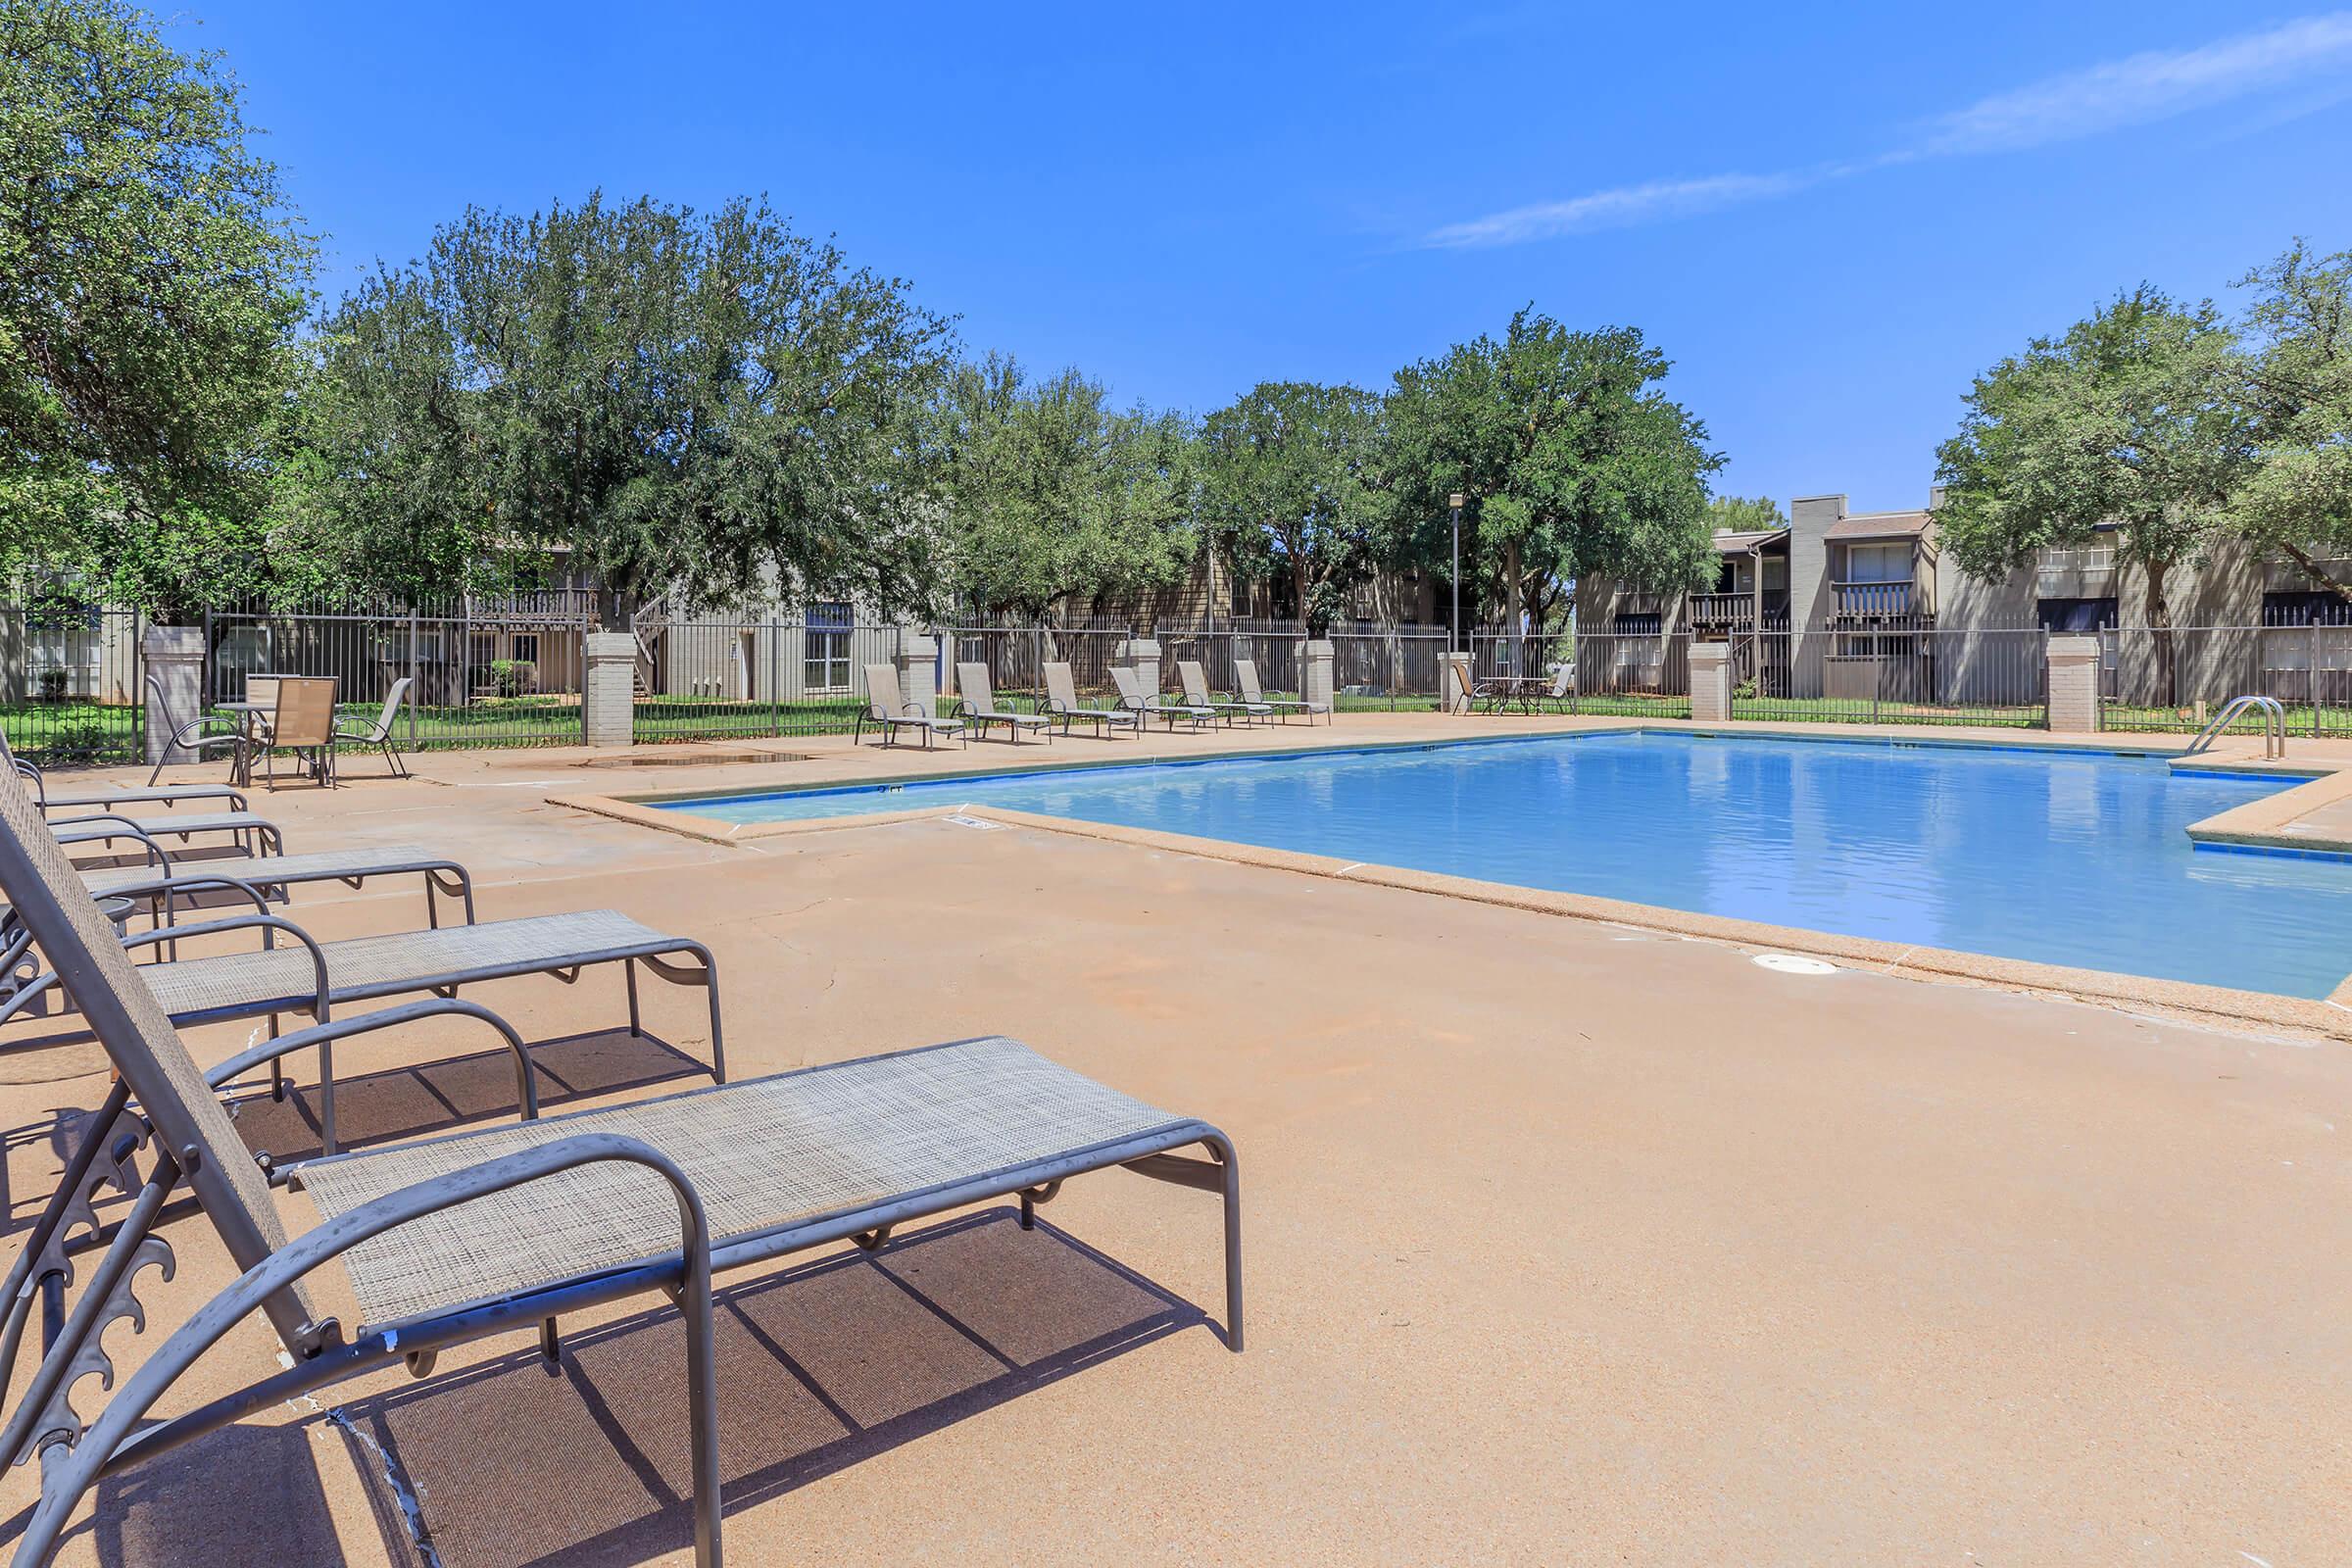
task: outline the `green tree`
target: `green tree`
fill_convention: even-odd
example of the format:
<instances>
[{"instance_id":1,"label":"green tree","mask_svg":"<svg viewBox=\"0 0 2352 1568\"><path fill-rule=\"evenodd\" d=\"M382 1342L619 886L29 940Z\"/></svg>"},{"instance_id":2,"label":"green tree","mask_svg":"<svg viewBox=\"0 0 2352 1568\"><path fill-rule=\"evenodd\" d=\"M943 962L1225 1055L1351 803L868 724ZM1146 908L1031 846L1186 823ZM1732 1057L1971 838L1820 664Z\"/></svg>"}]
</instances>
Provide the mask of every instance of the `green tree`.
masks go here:
<instances>
[{"instance_id":1,"label":"green tree","mask_svg":"<svg viewBox=\"0 0 2352 1568\"><path fill-rule=\"evenodd\" d=\"M2188 307L2144 284L2053 338L2039 338L1978 377L1968 395L1961 429L1939 449L1938 477L1946 492L1938 519L1942 547L1971 574L1995 579L2033 561L2043 548L2087 545L2102 525L2114 525L2119 555L2144 571L2146 615L2169 693L2174 665L2168 582L2173 570L2199 563L2227 525L2226 506L2246 466L2249 430L2237 397L2239 368L2234 335L2208 302Z\"/></svg>"},{"instance_id":2,"label":"green tree","mask_svg":"<svg viewBox=\"0 0 2352 1568\"><path fill-rule=\"evenodd\" d=\"M2239 284L2256 291L2244 324L2253 349L2245 364L2243 402L2253 424L2254 461L2229 504L2230 520L2240 536L2259 549L2275 550L2293 560L2315 584L2352 601L2352 587L2334 577L2320 558L2352 556L2352 251L2317 257L2300 240L2278 260L2249 273Z\"/></svg>"},{"instance_id":3,"label":"green tree","mask_svg":"<svg viewBox=\"0 0 2352 1568\"><path fill-rule=\"evenodd\" d=\"M1788 517L1776 502L1766 497L1747 498L1718 495L1708 501L1707 520L1710 531L1748 532L1769 532L1788 526Z\"/></svg>"},{"instance_id":4,"label":"green tree","mask_svg":"<svg viewBox=\"0 0 2352 1568\"><path fill-rule=\"evenodd\" d=\"M121 0L12 0L0 9L0 550L12 562L79 571L88 584L172 615L203 599L251 587L265 573L267 460L307 298L312 245L282 199L275 169L249 151L237 86L213 58L172 50L143 13Z\"/></svg>"},{"instance_id":5,"label":"green tree","mask_svg":"<svg viewBox=\"0 0 2352 1568\"><path fill-rule=\"evenodd\" d=\"M1347 592L1374 569L1385 545L1389 501L1378 483L1381 447L1380 399L1355 387L1269 381L1203 419L1199 441L1200 517L1204 526L1242 569L1283 573L1290 581L1298 611L1312 636L1322 636L1345 609Z\"/></svg>"},{"instance_id":6,"label":"green tree","mask_svg":"<svg viewBox=\"0 0 2352 1568\"><path fill-rule=\"evenodd\" d=\"M1188 431L1181 416L1145 409L1115 410L1104 387L1074 369L1032 380L1010 357L995 355L957 368L941 402L938 443L943 453L948 564L958 598L991 614L1014 610L1038 617L1065 600L1141 599L1180 579L1196 552L1190 501Z\"/></svg>"},{"instance_id":7,"label":"green tree","mask_svg":"<svg viewBox=\"0 0 2352 1568\"><path fill-rule=\"evenodd\" d=\"M331 526L370 534L358 548L398 571L422 570L487 550L525 561L560 546L597 576L609 625L656 594L696 606L851 594L882 610L928 607L938 456L924 416L950 366L949 324L910 303L905 282L852 268L836 247L798 236L762 203L737 199L709 216L644 199L619 208L595 197L526 218L473 209L438 232L424 262L384 271L329 320L312 388L320 413L307 433L304 506Z\"/></svg>"},{"instance_id":8,"label":"green tree","mask_svg":"<svg viewBox=\"0 0 2352 1568\"><path fill-rule=\"evenodd\" d=\"M1724 460L1706 447L1705 425L1659 388L1670 363L1632 327L1577 333L1527 308L1514 316L1501 341L1485 336L1399 371L1386 403L1389 481L1401 516L1419 519L1413 554L1442 573L1447 560L1448 493L1465 493L1465 575L1497 584L1503 617L1512 626L1544 619L1579 575L1593 573L1667 593L1700 585L1714 568L1705 484Z\"/></svg>"}]
</instances>

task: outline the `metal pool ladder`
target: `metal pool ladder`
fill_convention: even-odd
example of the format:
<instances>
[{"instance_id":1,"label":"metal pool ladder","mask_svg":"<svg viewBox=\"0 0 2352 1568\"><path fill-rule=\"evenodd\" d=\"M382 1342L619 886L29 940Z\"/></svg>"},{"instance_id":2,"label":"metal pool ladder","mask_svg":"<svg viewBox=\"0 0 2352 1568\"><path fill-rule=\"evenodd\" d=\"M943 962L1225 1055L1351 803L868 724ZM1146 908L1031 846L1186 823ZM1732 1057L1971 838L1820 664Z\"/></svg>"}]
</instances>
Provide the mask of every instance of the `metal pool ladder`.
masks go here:
<instances>
[{"instance_id":1,"label":"metal pool ladder","mask_svg":"<svg viewBox=\"0 0 2352 1568\"><path fill-rule=\"evenodd\" d=\"M2195 737L2180 755L2193 756L2208 750L2237 716L2249 710L2263 713L2264 759L2269 760L2284 759L2286 723L2283 705L2275 698L2250 694L2233 697Z\"/></svg>"}]
</instances>

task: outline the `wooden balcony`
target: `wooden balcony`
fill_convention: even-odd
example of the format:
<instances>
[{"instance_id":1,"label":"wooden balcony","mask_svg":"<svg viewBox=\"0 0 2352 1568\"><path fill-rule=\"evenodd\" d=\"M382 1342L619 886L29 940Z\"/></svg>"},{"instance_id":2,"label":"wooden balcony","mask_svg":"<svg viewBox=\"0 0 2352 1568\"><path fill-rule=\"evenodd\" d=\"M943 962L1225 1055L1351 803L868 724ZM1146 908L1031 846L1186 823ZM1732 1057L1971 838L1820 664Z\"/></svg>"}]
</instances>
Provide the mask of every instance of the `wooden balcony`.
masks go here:
<instances>
[{"instance_id":1,"label":"wooden balcony","mask_svg":"<svg viewBox=\"0 0 2352 1568\"><path fill-rule=\"evenodd\" d=\"M1757 598L1750 592L1718 592L1690 595L1688 602L1688 618L1692 629L1708 631L1745 631L1755 629ZM1773 592L1763 595L1763 611L1767 624L1787 615L1787 596L1785 592Z\"/></svg>"},{"instance_id":2,"label":"wooden balcony","mask_svg":"<svg viewBox=\"0 0 2352 1568\"><path fill-rule=\"evenodd\" d=\"M1883 621L1902 619L1926 619L1933 610L1913 582L1833 582L1834 614L1842 621Z\"/></svg>"}]
</instances>

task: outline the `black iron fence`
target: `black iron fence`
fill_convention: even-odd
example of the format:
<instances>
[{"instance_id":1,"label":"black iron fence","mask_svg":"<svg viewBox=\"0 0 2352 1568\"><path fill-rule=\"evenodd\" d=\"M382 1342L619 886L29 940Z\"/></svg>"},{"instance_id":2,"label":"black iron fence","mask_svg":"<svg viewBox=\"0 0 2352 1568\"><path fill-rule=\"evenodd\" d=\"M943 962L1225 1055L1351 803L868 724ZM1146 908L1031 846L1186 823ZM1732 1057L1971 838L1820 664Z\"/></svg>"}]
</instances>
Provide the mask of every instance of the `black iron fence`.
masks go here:
<instances>
[{"instance_id":1,"label":"black iron fence","mask_svg":"<svg viewBox=\"0 0 2352 1568\"><path fill-rule=\"evenodd\" d=\"M2289 734L2352 735L2352 625L2339 622L2293 625L2241 625L2109 629L2100 632L2099 676L2103 725L2110 730L2194 733L2202 729L2231 697L2253 694L2277 699L2285 710ZM2259 727L2261 714L2249 714L2230 728L2250 732Z\"/></svg>"},{"instance_id":2,"label":"black iron fence","mask_svg":"<svg viewBox=\"0 0 2352 1568\"><path fill-rule=\"evenodd\" d=\"M203 616L205 703L237 701L255 675L332 675L345 711L373 718L400 681L408 682L392 732L403 749L581 744L588 638L600 628L595 595L559 589L495 601L217 610ZM2038 627L1965 628L1892 622L1797 627L1772 620L1728 635L1735 719L2034 727L2046 724L2048 632ZM866 665L900 662L909 631L835 603L739 617L636 617L634 737L638 742L847 733L866 703ZM1428 710L1438 705L1448 648L1466 650L1475 680L1574 672L1562 710L1673 719L1690 715L1691 631L1619 624L1532 634L1480 629L1455 639L1442 626L1343 621L1328 630L1340 710ZM2233 696L2256 693L2284 705L2290 734L2352 735L2352 624L2335 623L2107 629L2098 633L2103 722L2108 730L2195 732ZM0 608L0 725L19 753L54 764L129 762L143 754L145 686L140 614L54 596ZM954 699L957 663L983 665L1000 703L1031 709L1042 700L1047 663L1068 663L1081 696L1106 702L1121 646L1145 630L1119 621L1073 624L975 619L939 629L935 680L944 707ZM1297 621L1224 620L1149 629L1160 649L1163 687L1178 691L1178 662L1198 661L1214 692L1236 693L1245 660L1269 697L1299 694L1307 630Z\"/></svg>"},{"instance_id":3,"label":"black iron fence","mask_svg":"<svg viewBox=\"0 0 2352 1568\"><path fill-rule=\"evenodd\" d=\"M1939 629L1928 623L1791 629L1786 623L1729 639L1733 718L1765 720L2026 727L2046 726L2047 632L2040 628Z\"/></svg>"}]
</instances>

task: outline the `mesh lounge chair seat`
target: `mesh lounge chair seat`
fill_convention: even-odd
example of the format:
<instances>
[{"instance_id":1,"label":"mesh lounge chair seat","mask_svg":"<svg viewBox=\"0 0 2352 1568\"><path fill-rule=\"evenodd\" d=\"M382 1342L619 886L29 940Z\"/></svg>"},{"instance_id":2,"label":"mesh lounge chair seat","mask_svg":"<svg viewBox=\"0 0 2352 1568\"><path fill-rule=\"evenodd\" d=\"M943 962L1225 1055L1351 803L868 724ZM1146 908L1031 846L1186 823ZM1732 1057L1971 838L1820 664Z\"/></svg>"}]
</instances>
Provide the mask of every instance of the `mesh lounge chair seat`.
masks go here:
<instances>
[{"instance_id":1,"label":"mesh lounge chair seat","mask_svg":"<svg viewBox=\"0 0 2352 1568\"><path fill-rule=\"evenodd\" d=\"M1098 733L1106 736L1112 726L1124 726L1140 738L1144 716L1122 706L1108 709L1081 706L1078 700L1072 669L1068 662L1054 662L1043 665L1047 688L1046 711L1049 716L1060 718L1065 736L1074 722L1093 722Z\"/></svg>"},{"instance_id":2,"label":"mesh lounge chair seat","mask_svg":"<svg viewBox=\"0 0 2352 1568\"><path fill-rule=\"evenodd\" d=\"M228 785L183 784L141 788L130 787L67 795L46 795L41 803L45 809L110 809L128 805L162 804L171 808L195 801L225 801L229 811L242 812L248 808L245 793Z\"/></svg>"},{"instance_id":3,"label":"mesh lounge chair seat","mask_svg":"<svg viewBox=\"0 0 2352 1568\"><path fill-rule=\"evenodd\" d=\"M659 1294L683 1316L696 1562L717 1568L723 1529L711 1276L848 1238L879 1250L895 1225L998 1197L1020 1196L1023 1221L1069 1177L1113 1165L1224 1195L1228 1346L1242 1349L1238 1172L1229 1141L1207 1122L1170 1117L996 1039L872 1058L520 1128L263 1170L238 1136L214 1088L248 1063L436 1010L483 1009L441 1000L314 1026L202 1074L19 785L0 776L0 886L78 996L118 1075L72 1146L59 1188L30 1227L0 1294L0 1341L11 1364L37 1313L39 1360L0 1434L0 1456L40 1459L42 1488L16 1545L17 1568L48 1564L84 1494L100 1479L272 1405L404 1361L413 1376L429 1377L438 1350L504 1333L537 1331L544 1355L559 1357L558 1315ZM184 1187L241 1273L118 1381L105 1338L112 1323L149 1324L133 1291L146 1269L174 1267L157 1219ZM195 1361L255 1313L276 1333L285 1357L208 1403L178 1398L167 1419L148 1419ZM312 1277L340 1269L367 1317L349 1328L319 1314ZM270 1188L300 1185L326 1217L290 1240ZM95 1371L113 1396L86 1424L72 1397ZM112 1185L127 1196L103 1234L90 1200ZM67 1243L83 1230L104 1240L69 1262ZM1191 1143L1208 1148L1209 1161L1173 1153Z\"/></svg>"},{"instance_id":4,"label":"mesh lounge chair seat","mask_svg":"<svg viewBox=\"0 0 2352 1568\"><path fill-rule=\"evenodd\" d=\"M929 750L936 735L967 740L968 732L960 719L942 719L919 704L902 699L895 666L887 664L869 664L865 666L868 695L866 706L859 711L852 740L855 746L868 723L881 728L885 747L894 745L898 730L912 727L923 733L925 750Z\"/></svg>"},{"instance_id":5,"label":"mesh lounge chair seat","mask_svg":"<svg viewBox=\"0 0 2352 1568\"><path fill-rule=\"evenodd\" d=\"M1247 719L1271 718L1274 712L1272 706L1259 701L1220 701L1210 693L1202 665L1195 661L1179 661L1177 668L1187 704L1197 709L1207 709L1230 723L1238 716Z\"/></svg>"},{"instance_id":6,"label":"mesh lounge chair seat","mask_svg":"<svg viewBox=\"0 0 2352 1568\"><path fill-rule=\"evenodd\" d=\"M1214 721L1216 715L1213 710L1201 707L1165 703L1157 692L1145 690L1137 671L1123 666L1113 666L1110 672L1126 709L1137 714L1141 722L1148 725L1150 717L1156 714L1164 717L1171 732L1180 718L1189 720L1196 730Z\"/></svg>"},{"instance_id":7,"label":"mesh lounge chair seat","mask_svg":"<svg viewBox=\"0 0 2352 1568\"><path fill-rule=\"evenodd\" d=\"M328 1219L409 1185L588 1131L639 1139L672 1157L703 1196L715 1252L779 1227L862 1209L906 1194L985 1180L1066 1152L1182 1129L1188 1123L1055 1064L1016 1042L996 1037L789 1072L750 1082L300 1164L287 1174ZM675 1250L676 1204L661 1182L630 1166L584 1166L505 1196L414 1221L344 1254L352 1285L371 1323L395 1323L544 1287L592 1269L621 1268ZM473 1239L503 1232L518 1240L485 1250Z\"/></svg>"},{"instance_id":8,"label":"mesh lounge chair seat","mask_svg":"<svg viewBox=\"0 0 2352 1568\"><path fill-rule=\"evenodd\" d=\"M999 708L996 703L987 665L979 662L958 662L956 666L958 693L957 716L985 732L989 725L1003 725L1009 731L1012 742L1018 745L1022 729L1036 729L1051 739L1051 717L1041 713L1023 713Z\"/></svg>"},{"instance_id":9,"label":"mesh lounge chair seat","mask_svg":"<svg viewBox=\"0 0 2352 1568\"><path fill-rule=\"evenodd\" d=\"M470 877L462 863L424 846L397 845L227 861L201 861L170 868L165 875L146 865L83 870L82 881L94 896L163 896L244 883L265 895L281 896L295 884L335 881L357 887L369 877L414 873L425 877L428 923L438 925L436 893L463 900L468 925L474 917Z\"/></svg>"},{"instance_id":10,"label":"mesh lounge chair seat","mask_svg":"<svg viewBox=\"0 0 2352 1568\"><path fill-rule=\"evenodd\" d=\"M1236 681L1244 701L1258 705L1280 715L1286 723L1291 712L1300 712L1306 715L1310 724L1318 712L1330 720L1332 710L1331 704L1299 699L1268 698L1263 694L1253 660L1235 659Z\"/></svg>"},{"instance_id":11,"label":"mesh lounge chair seat","mask_svg":"<svg viewBox=\"0 0 2352 1568\"><path fill-rule=\"evenodd\" d=\"M225 834L250 850L257 848L264 854L282 853L282 833L273 822L244 810L211 813L173 813L170 816L133 818L110 811L60 819L51 824L61 844L111 843L128 839L159 840L168 835L184 842L196 834Z\"/></svg>"}]
</instances>

